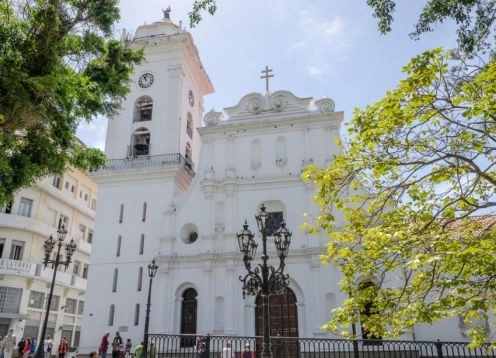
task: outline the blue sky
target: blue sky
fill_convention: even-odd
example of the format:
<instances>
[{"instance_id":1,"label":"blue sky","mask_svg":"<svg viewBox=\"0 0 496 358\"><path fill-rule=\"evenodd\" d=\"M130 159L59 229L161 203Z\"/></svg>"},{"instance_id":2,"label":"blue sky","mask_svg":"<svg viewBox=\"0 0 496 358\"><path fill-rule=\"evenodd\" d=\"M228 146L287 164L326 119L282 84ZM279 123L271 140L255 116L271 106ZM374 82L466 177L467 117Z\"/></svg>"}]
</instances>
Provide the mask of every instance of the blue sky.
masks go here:
<instances>
[{"instance_id":1,"label":"blue sky","mask_svg":"<svg viewBox=\"0 0 496 358\"><path fill-rule=\"evenodd\" d=\"M265 82L260 78L262 69L267 65L272 68L275 77L271 79L270 91L288 90L300 97L313 97L317 99L327 95L336 102L336 110L344 111L345 121L349 120L355 107L362 108L380 99L388 90L393 89L402 77L401 68L415 55L426 49L442 46L447 48L455 46L455 30L451 24L443 24L432 33L426 34L418 41L414 41L407 36L413 29L424 1L399 0L392 32L386 36L379 34L371 9L362 0L218 0L218 11L213 17L206 13L202 22L190 31L200 52L200 56L215 88L215 93L205 98L205 110L214 109L218 110L235 105L247 93L265 91ZM184 26L189 27L188 14L192 5L192 0L120 0L121 20L116 26L116 34L123 29L133 32L140 25L159 20L163 17L161 9L171 6L171 20L178 25L181 20ZM91 123L81 125L77 135L88 145L103 148L105 137L106 119L98 119Z\"/></svg>"}]
</instances>

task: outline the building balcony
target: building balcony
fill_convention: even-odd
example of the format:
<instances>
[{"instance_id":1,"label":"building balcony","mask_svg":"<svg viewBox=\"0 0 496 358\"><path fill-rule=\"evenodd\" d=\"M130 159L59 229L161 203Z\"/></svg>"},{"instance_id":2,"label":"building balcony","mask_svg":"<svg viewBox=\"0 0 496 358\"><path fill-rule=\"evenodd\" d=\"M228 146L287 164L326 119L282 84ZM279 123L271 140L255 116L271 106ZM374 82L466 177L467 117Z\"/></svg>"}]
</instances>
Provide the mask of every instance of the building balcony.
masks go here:
<instances>
[{"instance_id":1,"label":"building balcony","mask_svg":"<svg viewBox=\"0 0 496 358\"><path fill-rule=\"evenodd\" d=\"M107 166L93 173L94 177L103 174L107 174L118 171L132 171L137 169L152 168L178 168L183 167L194 176L194 164L190 159L186 159L179 153L171 153L173 154L153 155L155 156L147 155L139 155L135 154L125 159L111 159L107 161Z\"/></svg>"},{"instance_id":2,"label":"building balcony","mask_svg":"<svg viewBox=\"0 0 496 358\"><path fill-rule=\"evenodd\" d=\"M91 253L92 244L88 243L88 242L81 239L80 238L77 244L77 247L79 251L84 253L90 255Z\"/></svg>"},{"instance_id":3,"label":"building balcony","mask_svg":"<svg viewBox=\"0 0 496 358\"><path fill-rule=\"evenodd\" d=\"M17 276L27 278L38 278L48 282L51 282L53 275L53 269L50 267L43 268L41 264L31 262L16 260L4 259L0 259L0 275ZM56 277L56 283L68 287L72 287L79 290L86 290L87 280L78 276L72 274L68 272L58 271Z\"/></svg>"},{"instance_id":4,"label":"building balcony","mask_svg":"<svg viewBox=\"0 0 496 358\"><path fill-rule=\"evenodd\" d=\"M47 237L56 233L56 229L53 227L32 218L14 214L10 214L0 213L0 227L30 232L36 234L40 236Z\"/></svg>"},{"instance_id":5,"label":"building balcony","mask_svg":"<svg viewBox=\"0 0 496 358\"><path fill-rule=\"evenodd\" d=\"M36 264L31 262L22 261L16 260L5 259L1 258L0 261L0 275L13 275L18 276L31 277L35 276L36 272Z\"/></svg>"}]
</instances>

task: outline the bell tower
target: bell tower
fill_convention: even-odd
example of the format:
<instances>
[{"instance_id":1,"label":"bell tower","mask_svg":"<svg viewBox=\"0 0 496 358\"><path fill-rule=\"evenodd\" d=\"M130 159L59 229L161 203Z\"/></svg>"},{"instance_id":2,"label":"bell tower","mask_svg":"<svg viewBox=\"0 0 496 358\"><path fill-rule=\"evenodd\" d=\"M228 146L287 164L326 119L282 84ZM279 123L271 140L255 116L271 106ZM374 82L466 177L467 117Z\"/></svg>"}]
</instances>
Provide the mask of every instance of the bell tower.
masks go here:
<instances>
[{"instance_id":1,"label":"bell tower","mask_svg":"<svg viewBox=\"0 0 496 358\"><path fill-rule=\"evenodd\" d=\"M99 341L101 332L94 327L116 327L134 340L143 333L143 292L141 288L144 269L159 254L161 241L173 242L174 238L164 237L164 232L170 232L168 221L164 219L171 208L173 198L181 196L191 185L199 158L201 140L196 128L201 127L203 108L203 96L213 92L213 86L201 63L197 49L190 34L179 26L172 23L167 9L162 20L138 27L131 45L144 50L145 61L136 68L129 93L117 118L109 120L107 131L105 151L109 160L106 167L92 174L99 187L99 196L90 268L81 336L81 351L92 351L95 342Z\"/></svg>"},{"instance_id":2,"label":"bell tower","mask_svg":"<svg viewBox=\"0 0 496 358\"><path fill-rule=\"evenodd\" d=\"M214 90L210 80L202 65L197 49L190 34L170 20L170 9L166 9L162 20L138 27L132 41L132 47L144 49L145 61L136 68L131 86L131 91L124 102L122 110L117 118L109 121L106 139L105 151L109 159L152 157L160 155L179 154L192 166L198 161L201 143L196 128L201 126L203 110L203 97Z\"/></svg>"}]
</instances>

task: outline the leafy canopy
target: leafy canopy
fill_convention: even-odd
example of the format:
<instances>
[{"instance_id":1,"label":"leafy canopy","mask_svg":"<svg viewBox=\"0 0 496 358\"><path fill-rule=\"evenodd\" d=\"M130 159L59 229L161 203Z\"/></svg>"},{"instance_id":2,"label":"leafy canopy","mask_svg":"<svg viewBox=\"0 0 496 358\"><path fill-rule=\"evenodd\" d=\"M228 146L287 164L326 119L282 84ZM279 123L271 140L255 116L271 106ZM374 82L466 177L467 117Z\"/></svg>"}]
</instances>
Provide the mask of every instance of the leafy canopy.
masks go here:
<instances>
[{"instance_id":1,"label":"leafy canopy","mask_svg":"<svg viewBox=\"0 0 496 358\"><path fill-rule=\"evenodd\" d=\"M496 310L496 234L493 228L496 218L475 216L496 207L496 174L494 170L496 143L496 62L477 64L451 60L451 56L439 48L417 55L404 69L406 77L380 101L361 110L357 109L349 125L349 141L344 151L326 168L310 167L304 174L304 179L314 181L318 189L315 200L322 210L312 231L324 230L331 237L323 261L334 264L343 274L342 289L351 296L334 314L326 328L338 331L360 321L372 335L389 337L404 334L420 323L431 323L444 317L461 317L468 322L484 322L487 315ZM469 332L476 344L486 340L486 327L482 324ZM362 280L373 280L375 287L362 290L356 283ZM338 217L344 217L344 226L341 231L335 231ZM369 316L362 315L368 302L372 302Z\"/></svg>"},{"instance_id":2,"label":"leafy canopy","mask_svg":"<svg viewBox=\"0 0 496 358\"><path fill-rule=\"evenodd\" d=\"M105 163L105 156L98 150L82 146L75 136L77 125L82 120L89 121L99 115L112 117L120 107L121 100L128 92L128 84L134 65L140 62L142 57L141 51L132 50L126 43L111 38L112 24L119 19L118 0L67 0L12 0L0 2L0 206L8 202L16 190L32 184L40 177L53 173L61 173L69 164L83 170L91 170Z\"/></svg>"}]
</instances>

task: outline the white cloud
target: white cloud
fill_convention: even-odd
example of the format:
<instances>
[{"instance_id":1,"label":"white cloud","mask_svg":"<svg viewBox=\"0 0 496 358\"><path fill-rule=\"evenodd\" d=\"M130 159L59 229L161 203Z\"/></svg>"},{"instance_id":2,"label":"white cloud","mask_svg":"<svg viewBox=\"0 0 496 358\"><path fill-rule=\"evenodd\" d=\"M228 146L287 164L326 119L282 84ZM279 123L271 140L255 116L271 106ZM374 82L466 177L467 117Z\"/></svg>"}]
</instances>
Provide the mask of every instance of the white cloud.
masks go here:
<instances>
[{"instance_id":1,"label":"white cloud","mask_svg":"<svg viewBox=\"0 0 496 358\"><path fill-rule=\"evenodd\" d=\"M327 12L323 14L312 8L306 8L300 10L297 14L297 19L292 36L292 43L289 44L288 51L289 56L298 58L304 62L307 73L311 76L316 76L331 72L333 71L334 64L339 61L343 61L347 56L353 45L355 32L342 16L338 14L331 16Z\"/></svg>"}]
</instances>

